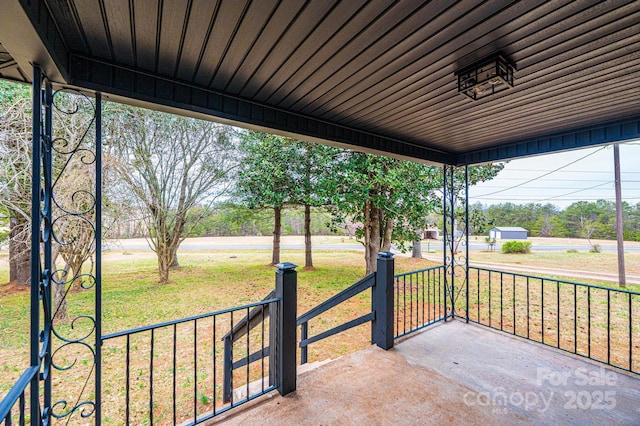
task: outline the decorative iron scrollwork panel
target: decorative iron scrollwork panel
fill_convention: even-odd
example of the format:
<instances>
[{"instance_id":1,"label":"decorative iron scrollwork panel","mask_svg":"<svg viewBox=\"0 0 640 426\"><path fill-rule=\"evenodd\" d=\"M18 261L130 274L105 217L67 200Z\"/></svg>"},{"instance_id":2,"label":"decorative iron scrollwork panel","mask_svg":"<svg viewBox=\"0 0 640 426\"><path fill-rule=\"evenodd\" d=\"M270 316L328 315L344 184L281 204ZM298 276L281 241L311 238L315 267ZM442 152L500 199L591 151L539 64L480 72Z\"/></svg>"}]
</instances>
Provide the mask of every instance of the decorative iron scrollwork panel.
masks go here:
<instances>
[{"instance_id":1,"label":"decorative iron scrollwork panel","mask_svg":"<svg viewBox=\"0 0 640 426\"><path fill-rule=\"evenodd\" d=\"M454 316L466 315L466 300L463 300L468 280L468 195L468 173L466 168L458 168L451 166L445 166L443 172L444 183L443 198L444 234L445 256L444 260L447 300L447 315Z\"/></svg>"},{"instance_id":2,"label":"decorative iron scrollwork panel","mask_svg":"<svg viewBox=\"0 0 640 426\"><path fill-rule=\"evenodd\" d=\"M97 325L100 319L96 312L98 293L96 265L100 257L96 250L99 233L99 201L95 193L102 177L97 153L100 148L99 135L96 131L96 109L100 107L97 101L80 93L65 90L53 92L48 82L44 95L44 119L42 125L42 154L41 239L40 294L42 299L43 327L41 331L41 378L44 382L43 422L83 422L95 415L96 345Z\"/></svg>"}]
</instances>

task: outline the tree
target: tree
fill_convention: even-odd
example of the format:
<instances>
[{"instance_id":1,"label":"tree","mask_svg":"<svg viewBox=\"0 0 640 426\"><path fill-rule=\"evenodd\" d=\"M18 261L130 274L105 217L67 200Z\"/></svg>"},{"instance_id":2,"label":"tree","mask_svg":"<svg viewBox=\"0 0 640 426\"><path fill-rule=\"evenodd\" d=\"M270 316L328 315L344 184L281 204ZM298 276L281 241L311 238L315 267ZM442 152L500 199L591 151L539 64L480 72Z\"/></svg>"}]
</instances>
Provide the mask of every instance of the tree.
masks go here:
<instances>
[{"instance_id":1,"label":"tree","mask_svg":"<svg viewBox=\"0 0 640 426\"><path fill-rule=\"evenodd\" d=\"M302 141L294 142L291 167L293 171L293 181L291 203L304 206L305 269L313 269L311 234L311 207L326 206L329 201L334 160L339 157L341 150L333 147Z\"/></svg>"},{"instance_id":2,"label":"tree","mask_svg":"<svg viewBox=\"0 0 640 426\"><path fill-rule=\"evenodd\" d=\"M55 95L54 114L54 133L52 141L53 177L52 185L54 200L51 208L52 222L52 259L54 299L53 317L59 321L67 319L66 295L75 286L83 285L83 265L95 252L94 233L91 223L95 221L95 198L91 195L94 190L93 156L90 152L96 150L92 137L85 138L93 124L94 110L92 102L86 98L68 93L60 92ZM28 88L0 82L2 110L0 122L0 161L3 166L0 170L0 202L10 222L10 279L21 285L29 285L30 278L31 190L31 99Z\"/></svg>"},{"instance_id":3,"label":"tree","mask_svg":"<svg viewBox=\"0 0 640 426\"><path fill-rule=\"evenodd\" d=\"M189 211L200 203L212 203L219 197L227 193L232 181L232 172L237 164L233 133L230 127L199 120L136 108L110 105L104 115L107 123L108 154L114 158L114 166L123 182L140 205L148 213L145 219L149 234L149 244L157 256L160 283L168 283L170 268L177 267L177 250L190 231L185 228Z\"/></svg>"},{"instance_id":4,"label":"tree","mask_svg":"<svg viewBox=\"0 0 640 426\"><path fill-rule=\"evenodd\" d=\"M8 213L7 209L0 205L0 249L8 244L9 240L9 231L6 229L8 224Z\"/></svg>"},{"instance_id":5,"label":"tree","mask_svg":"<svg viewBox=\"0 0 640 426\"><path fill-rule=\"evenodd\" d=\"M336 162L338 166L334 172L332 205L335 217L334 224L337 227L349 221L356 225L355 236L364 245L365 253L366 275L375 272L378 251L389 251L393 241L403 246L408 242L413 242L419 236L416 230L424 227L427 215L433 210L435 199L431 193L438 185L436 175L441 171L436 167L381 156L345 151Z\"/></svg>"},{"instance_id":6,"label":"tree","mask_svg":"<svg viewBox=\"0 0 640 426\"><path fill-rule=\"evenodd\" d=\"M292 203L295 184L295 180L291 169L295 163L296 158L294 145L291 139L265 133L253 131L242 132L241 141L241 150L244 155L239 169L236 196L251 209L268 208L273 209L274 225L273 232L272 265L280 263L280 239L282 232L282 211L285 206Z\"/></svg>"},{"instance_id":7,"label":"tree","mask_svg":"<svg viewBox=\"0 0 640 426\"><path fill-rule=\"evenodd\" d=\"M31 193L31 98L29 87L7 82L0 81L0 204L6 213L9 224L9 244L10 282L14 281L19 285L28 286L30 281L30 215Z\"/></svg>"}]
</instances>

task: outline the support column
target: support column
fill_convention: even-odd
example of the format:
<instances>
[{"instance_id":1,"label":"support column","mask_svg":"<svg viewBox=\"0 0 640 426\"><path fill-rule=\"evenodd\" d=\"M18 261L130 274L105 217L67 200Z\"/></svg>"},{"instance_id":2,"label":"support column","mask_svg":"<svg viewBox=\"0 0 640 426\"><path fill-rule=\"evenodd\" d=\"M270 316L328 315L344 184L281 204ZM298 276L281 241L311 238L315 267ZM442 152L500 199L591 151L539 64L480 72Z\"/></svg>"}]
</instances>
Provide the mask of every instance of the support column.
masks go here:
<instances>
[{"instance_id":1,"label":"support column","mask_svg":"<svg viewBox=\"0 0 640 426\"><path fill-rule=\"evenodd\" d=\"M468 202L468 167L464 168L464 173L456 173L456 168L452 166L443 166L443 219L444 223L443 236L443 262L445 270L444 279L445 296L444 304L446 321L447 317L462 316L466 319L468 310L467 300L462 304L458 299L461 294L468 300L468 245L469 225ZM457 303L459 310L465 309L464 315L455 308Z\"/></svg>"},{"instance_id":2,"label":"support column","mask_svg":"<svg viewBox=\"0 0 640 426\"><path fill-rule=\"evenodd\" d=\"M95 150L96 159L95 170L95 181L96 207L95 223L96 227L95 234L95 242L96 246L95 253L96 262L95 281L96 292L95 297L95 318L96 322L95 331L95 361L96 365L95 380L95 414L96 426L100 426L102 417L101 403L102 385L102 323L102 230L102 187L103 183L102 178L102 108L101 93L96 93L95 101L96 105Z\"/></svg>"},{"instance_id":3,"label":"support column","mask_svg":"<svg viewBox=\"0 0 640 426\"><path fill-rule=\"evenodd\" d=\"M34 65L32 82L32 176L31 209L31 270L30 285L31 289L30 308L30 366L40 366L40 349L40 303L39 299L41 274L40 269L41 212L40 206L42 143L41 133L42 89L42 74L39 66ZM31 422L35 424L41 424L39 382L41 378L37 375L31 380L30 399L30 414Z\"/></svg>"},{"instance_id":4,"label":"support column","mask_svg":"<svg viewBox=\"0 0 640 426\"><path fill-rule=\"evenodd\" d=\"M467 324L469 321L469 254L469 190L468 192L469 184L469 176L468 165L465 165L465 184L464 188L465 192L465 207L464 211L465 221L465 233L464 237L465 241L465 254L464 271L465 293L465 317Z\"/></svg>"},{"instance_id":5,"label":"support column","mask_svg":"<svg viewBox=\"0 0 640 426\"><path fill-rule=\"evenodd\" d=\"M372 323L372 343L385 350L393 348L394 342L394 260L392 252L379 252L377 259L377 268L375 285L373 289L372 298L373 311L375 312L375 317Z\"/></svg>"},{"instance_id":6,"label":"support column","mask_svg":"<svg viewBox=\"0 0 640 426\"><path fill-rule=\"evenodd\" d=\"M51 83L47 80L43 94L44 99L44 132L42 136L42 173L43 177L42 184L42 219L43 223L42 236L43 262L41 282L41 289L43 304L43 329L41 337L44 356L42 360L43 364L42 375L44 385L43 424L51 420L52 394L52 379L51 375L52 369L52 345L53 315L51 310L54 284L53 275L56 268L52 263L53 217L53 154L52 150L53 130L53 93Z\"/></svg>"},{"instance_id":7,"label":"support column","mask_svg":"<svg viewBox=\"0 0 640 426\"><path fill-rule=\"evenodd\" d=\"M294 269L298 266L288 262L277 264L276 279L276 298L280 299L276 325L277 327L277 347L276 351L277 367L277 380L279 393L283 396L288 394L296 390L297 372L296 354L297 350L297 273Z\"/></svg>"}]
</instances>

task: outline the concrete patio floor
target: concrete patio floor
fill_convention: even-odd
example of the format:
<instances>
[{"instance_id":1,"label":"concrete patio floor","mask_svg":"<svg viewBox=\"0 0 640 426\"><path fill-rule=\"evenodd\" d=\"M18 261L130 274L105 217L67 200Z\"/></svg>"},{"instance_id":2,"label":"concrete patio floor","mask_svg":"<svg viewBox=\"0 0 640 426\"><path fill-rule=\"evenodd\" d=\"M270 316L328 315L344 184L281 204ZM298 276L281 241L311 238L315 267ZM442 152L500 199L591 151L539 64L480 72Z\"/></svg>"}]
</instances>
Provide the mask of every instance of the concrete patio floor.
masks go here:
<instances>
[{"instance_id":1,"label":"concrete patio floor","mask_svg":"<svg viewBox=\"0 0 640 426\"><path fill-rule=\"evenodd\" d=\"M299 375L297 391L285 397L272 393L213 421L208 424L315 425L425 425L432 424L499 425L538 424L564 425L640 425L640 377L480 326L453 321L431 327L397 342L394 349L385 351L373 346Z\"/></svg>"}]
</instances>

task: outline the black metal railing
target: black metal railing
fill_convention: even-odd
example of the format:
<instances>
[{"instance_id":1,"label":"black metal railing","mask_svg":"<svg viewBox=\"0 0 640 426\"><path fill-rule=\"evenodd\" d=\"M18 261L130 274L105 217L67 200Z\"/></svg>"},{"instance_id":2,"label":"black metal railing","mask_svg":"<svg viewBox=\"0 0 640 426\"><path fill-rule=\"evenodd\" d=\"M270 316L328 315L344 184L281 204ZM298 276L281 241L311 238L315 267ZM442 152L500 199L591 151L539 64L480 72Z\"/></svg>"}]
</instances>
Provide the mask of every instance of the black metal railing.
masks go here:
<instances>
[{"instance_id":1,"label":"black metal railing","mask_svg":"<svg viewBox=\"0 0 640 426\"><path fill-rule=\"evenodd\" d=\"M249 344L250 332L259 325L261 325L262 339L263 343L265 339L264 333L265 322L270 316L271 305L267 304L260 304L255 307L245 316L233 326L232 330L221 339L224 343L224 365L223 388L223 402L228 403L233 403L233 372L238 369L245 368L248 374L249 365L254 362L260 360L262 363L262 370L264 370L264 358L269 356L270 352L270 345L264 345L253 353L248 354L243 358L234 362L233 358L233 345L240 339L246 336L248 348ZM273 290L262 300L264 301L275 298L275 290ZM274 384L273 375L269 375L269 385ZM271 333L269 340L271 342L275 342L275 337ZM274 328L269 328L270 333L276 332ZM249 395L249 388L245 394ZM273 370L273 363L270 368Z\"/></svg>"},{"instance_id":2,"label":"black metal railing","mask_svg":"<svg viewBox=\"0 0 640 426\"><path fill-rule=\"evenodd\" d=\"M456 316L460 318L550 346L622 369L640 374L640 324L633 322L634 313L640 312L640 293L627 290L586 284L551 278L474 267L470 267L468 292L463 292L468 298L461 297L456 303Z\"/></svg>"},{"instance_id":3,"label":"black metal railing","mask_svg":"<svg viewBox=\"0 0 640 426\"><path fill-rule=\"evenodd\" d=\"M299 343L301 350L301 364L306 364L308 361L308 346L311 344L371 321L374 317L374 313L370 312L357 318L313 336L309 337L308 332L309 321L329 310L374 286L376 279L375 272L363 278L359 281L298 317L297 321L297 325L301 327L301 339Z\"/></svg>"},{"instance_id":4,"label":"black metal railing","mask_svg":"<svg viewBox=\"0 0 640 426\"><path fill-rule=\"evenodd\" d=\"M29 386L32 379L38 375L40 369L39 366L33 366L26 369L0 403L0 424L9 426L13 424L23 425L30 423L29 412Z\"/></svg>"},{"instance_id":5,"label":"black metal railing","mask_svg":"<svg viewBox=\"0 0 640 426\"><path fill-rule=\"evenodd\" d=\"M279 298L270 298L263 301L229 309L111 334L103 336L103 370L110 378L103 383L103 415L106 423L142 424L149 423L196 424L211 418L241 404L273 390L276 386L266 381L272 374L269 362L263 357L251 356L256 353L267 355L271 341L270 320L265 310L276 312ZM225 364L233 366L229 373L229 389L224 389ZM219 341L235 333L236 338L226 349ZM253 317L257 322L246 321L238 329L238 324L242 317ZM240 361L233 362L235 355ZM233 373L241 368L241 373Z\"/></svg>"},{"instance_id":6,"label":"black metal railing","mask_svg":"<svg viewBox=\"0 0 640 426\"><path fill-rule=\"evenodd\" d=\"M354 284L301 315L297 319L296 324L301 327L299 347L301 348L301 364L306 364L308 360L308 347L312 344L366 323L371 323L371 343L376 345L386 350L393 347L393 288L394 260L391 252L380 252L376 261L377 271L366 276ZM365 291L371 287L371 310L363 315L315 335L309 337L309 322L317 317Z\"/></svg>"},{"instance_id":7,"label":"black metal railing","mask_svg":"<svg viewBox=\"0 0 640 426\"><path fill-rule=\"evenodd\" d=\"M447 314L447 300L444 279L444 267L442 265L395 275L394 296L395 315L394 328L394 337L401 337L443 320Z\"/></svg>"}]
</instances>

